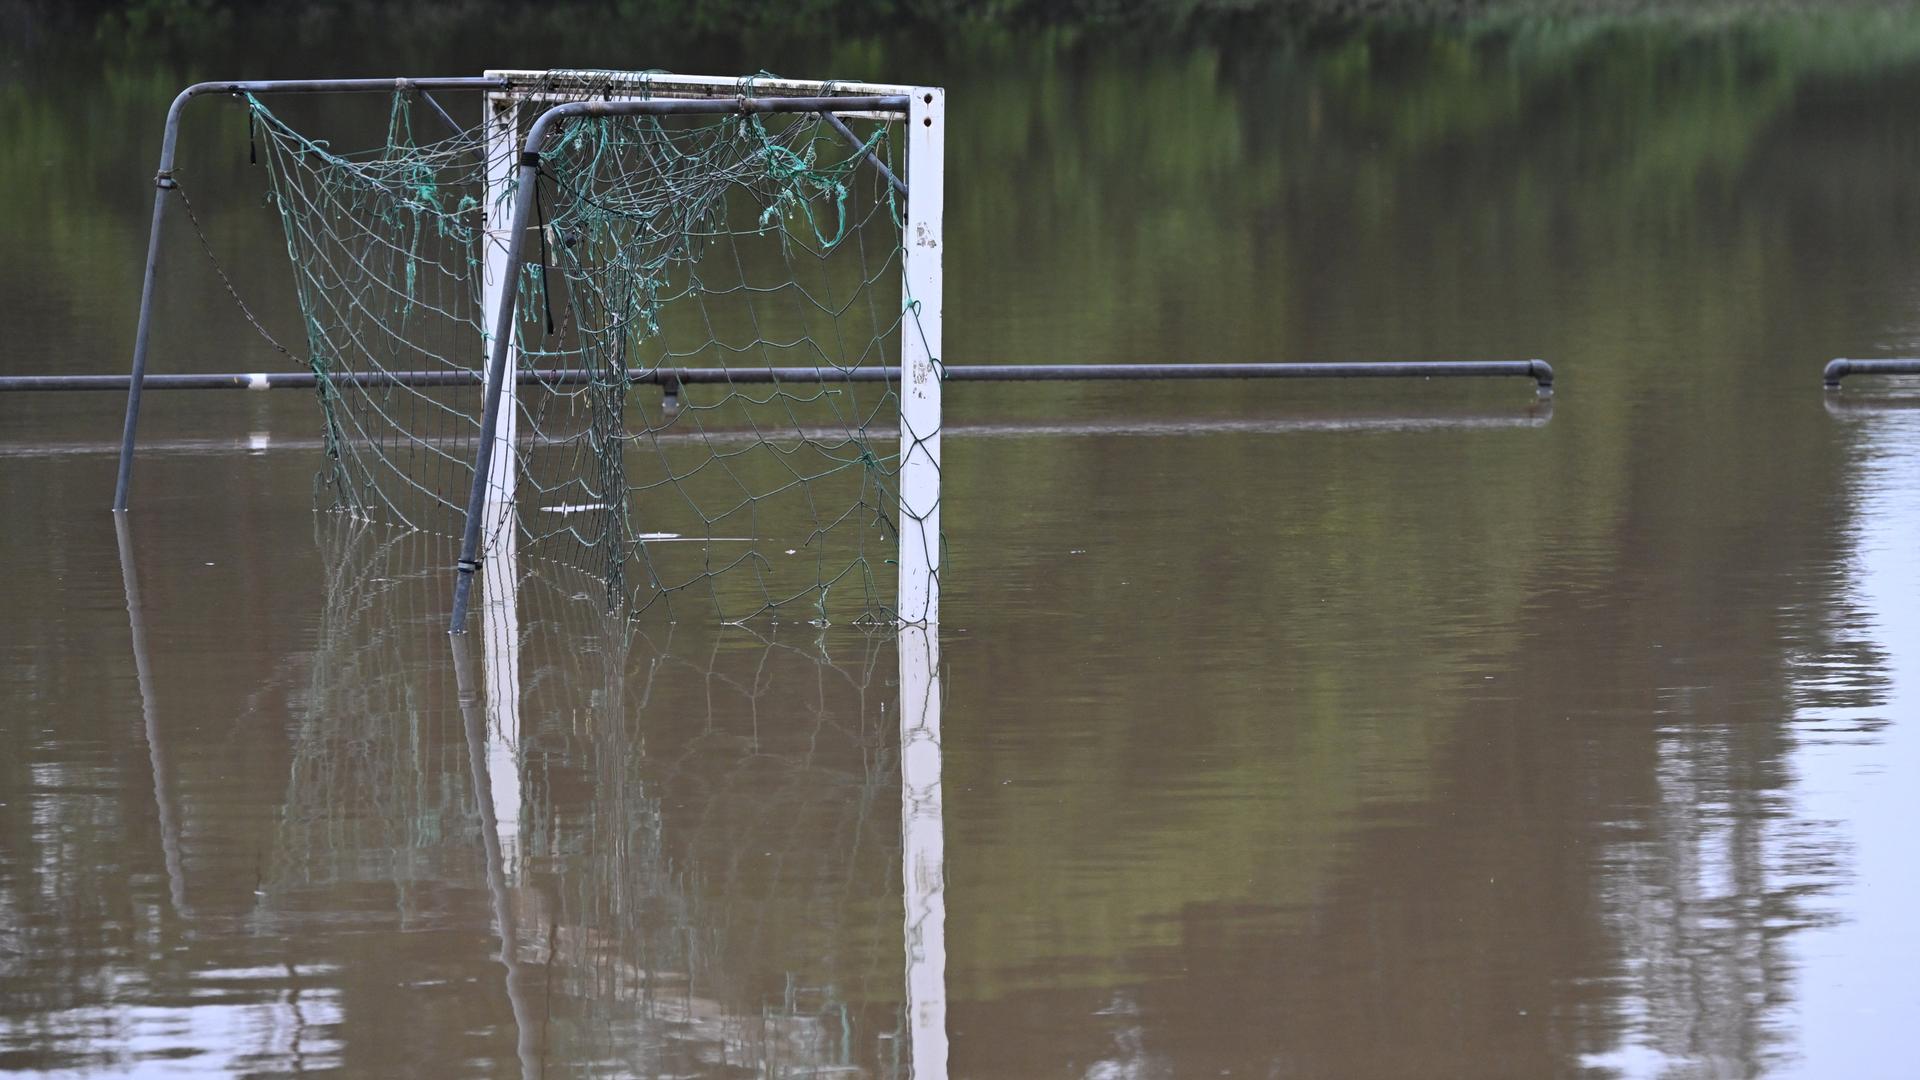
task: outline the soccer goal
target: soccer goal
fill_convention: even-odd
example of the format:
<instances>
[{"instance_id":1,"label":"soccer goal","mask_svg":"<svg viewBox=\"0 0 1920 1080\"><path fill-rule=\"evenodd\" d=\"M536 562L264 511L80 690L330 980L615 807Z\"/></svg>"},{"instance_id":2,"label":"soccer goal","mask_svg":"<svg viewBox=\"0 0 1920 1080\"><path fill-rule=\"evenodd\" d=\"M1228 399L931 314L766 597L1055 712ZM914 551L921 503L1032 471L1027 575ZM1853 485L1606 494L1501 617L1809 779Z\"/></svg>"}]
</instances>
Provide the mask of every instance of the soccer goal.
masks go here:
<instances>
[{"instance_id":1,"label":"soccer goal","mask_svg":"<svg viewBox=\"0 0 1920 1080\"><path fill-rule=\"evenodd\" d=\"M239 101L292 264L305 338L285 351L314 374L325 449L320 485L333 509L461 539L452 626L463 628L471 579L489 558L584 578L579 589L627 612L738 621L766 614L822 621L937 622L940 566L941 285L944 115L940 88L632 72L499 70L475 78L202 84L182 94L168 120L154 221L182 190L172 162L180 107L192 96L217 93ZM143 301L117 507L123 510L151 298ZM320 106L310 94L361 94L356 106Z\"/></svg>"}]
</instances>

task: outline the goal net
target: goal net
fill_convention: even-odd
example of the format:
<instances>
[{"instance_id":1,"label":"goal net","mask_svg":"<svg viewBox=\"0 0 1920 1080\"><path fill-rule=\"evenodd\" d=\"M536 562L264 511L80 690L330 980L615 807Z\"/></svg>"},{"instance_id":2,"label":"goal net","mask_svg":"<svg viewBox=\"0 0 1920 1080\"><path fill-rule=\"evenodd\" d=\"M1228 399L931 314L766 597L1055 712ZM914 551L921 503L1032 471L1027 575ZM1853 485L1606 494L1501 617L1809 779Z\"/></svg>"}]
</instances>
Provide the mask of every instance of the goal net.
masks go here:
<instances>
[{"instance_id":1,"label":"goal net","mask_svg":"<svg viewBox=\"0 0 1920 1080\"><path fill-rule=\"evenodd\" d=\"M942 101L933 88L574 71L496 72L480 106L404 87L391 97L383 128L355 149L259 94L244 97L292 262L327 443L321 486L333 508L403 527L459 536L478 507L484 558L512 558L580 580L571 587L621 611L738 621L770 613L820 622L936 619L939 557L939 287ZM497 423L486 430L487 371L497 343L505 346Z\"/></svg>"}]
</instances>

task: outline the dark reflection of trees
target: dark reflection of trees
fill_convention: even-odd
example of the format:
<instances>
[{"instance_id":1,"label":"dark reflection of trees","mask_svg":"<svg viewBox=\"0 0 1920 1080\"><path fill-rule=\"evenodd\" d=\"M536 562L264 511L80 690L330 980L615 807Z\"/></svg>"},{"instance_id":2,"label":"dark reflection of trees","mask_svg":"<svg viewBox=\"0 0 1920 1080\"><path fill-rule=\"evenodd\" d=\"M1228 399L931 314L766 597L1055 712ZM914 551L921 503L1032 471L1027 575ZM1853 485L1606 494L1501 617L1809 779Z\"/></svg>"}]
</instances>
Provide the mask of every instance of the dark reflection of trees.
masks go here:
<instances>
[{"instance_id":1,"label":"dark reflection of trees","mask_svg":"<svg viewBox=\"0 0 1920 1080\"><path fill-rule=\"evenodd\" d=\"M1633 559L1619 588L1543 587L1519 623L1526 654L1463 665L1463 686L1435 701L1454 733L1430 763L1432 795L1356 806L1312 904L1272 903L1261 891L1169 910L1161 943L1131 946L1114 974L1083 990L1013 990L953 1005L958 1071L989 1076L1017 1070L1041 1055L1092 1075L1141 1076L1250 1070L1262 1075L1539 1076L1574 1073L1688 1076L1759 1075L1791 1060L1794 971L1786 946L1797 931L1842 915L1821 900L1847 873L1843 831L1795 811L1790 758L1802 737L1793 728L1807 666L1845 669L1835 693L1856 707L1873 702L1875 653L1846 632L1852 613L1783 610L1767 621L1732 629L1717 619L1752 580L1789 580L1798 565L1814 571L1784 602L1821 601L1840 573L1837 560L1800 562L1806 552L1727 551L1731 572L1679 602L1673 594L1704 568L1660 565L1677 520L1645 523L1664 538L1622 536ZM1271 859L1313 873L1299 853L1276 845ZM959 863L956 894L979 872ZM1479 670L1500 672L1499 689L1484 689ZM955 811L956 828L983 809ZM1784 642L1801 651L1783 664Z\"/></svg>"}]
</instances>

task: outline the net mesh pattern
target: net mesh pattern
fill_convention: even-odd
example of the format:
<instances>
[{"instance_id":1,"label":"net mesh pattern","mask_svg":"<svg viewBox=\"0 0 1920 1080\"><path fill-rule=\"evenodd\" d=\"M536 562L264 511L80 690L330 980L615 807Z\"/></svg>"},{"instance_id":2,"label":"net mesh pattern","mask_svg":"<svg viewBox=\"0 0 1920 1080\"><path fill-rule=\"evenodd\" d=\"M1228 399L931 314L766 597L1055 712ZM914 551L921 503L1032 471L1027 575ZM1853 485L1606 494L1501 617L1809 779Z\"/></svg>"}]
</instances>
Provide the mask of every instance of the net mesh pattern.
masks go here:
<instances>
[{"instance_id":1,"label":"net mesh pattern","mask_svg":"<svg viewBox=\"0 0 1920 1080\"><path fill-rule=\"evenodd\" d=\"M503 939L495 962L446 959L448 969L501 982L533 1055L587 1075L905 1075L900 1061L900 761L890 638L793 626L766 636L747 628L669 629L655 636L576 604L541 575L516 575L480 606L481 631L454 641L470 651L450 663L439 605L446 541L325 518L315 537L328 577L307 683L292 700L291 765L253 920L314 920L348 933L471 929L488 921Z\"/></svg>"},{"instance_id":2,"label":"net mesh pattern","mask_svg":"<svg viewBox=\"0 0 1920 1080\"><path fill-rule=\"evenodd\" d=\"M902 197L894 187L897 135L884 120L784 114L587 117L563 123L541 152L535 229L516 291L517 391L502 432L511 436L516 488L510 505L519 552L531 565L573 569L591 580L579 589L628 614L705 609L730 622L785 610L817 622L889 619L894 598L890 559L898 545L899 343L917 319L902 290ZM462 529L482 415L488 274L499 274L520 146L538 113L559 101L645 95L631 78L568 73L484 102L470 125L426 94L395 94L382 138L351 152L303 131L255 97L246 100L294 267L308 364L317 375L327 457L317 483L325 504L353 515L451 535ZM393 373L426 371L448 381L445 386L396 386ZM677 395L662 393L673 372L689 373ZM756 95L753 78L735 92Z\"/></svg>"}]
</instances>

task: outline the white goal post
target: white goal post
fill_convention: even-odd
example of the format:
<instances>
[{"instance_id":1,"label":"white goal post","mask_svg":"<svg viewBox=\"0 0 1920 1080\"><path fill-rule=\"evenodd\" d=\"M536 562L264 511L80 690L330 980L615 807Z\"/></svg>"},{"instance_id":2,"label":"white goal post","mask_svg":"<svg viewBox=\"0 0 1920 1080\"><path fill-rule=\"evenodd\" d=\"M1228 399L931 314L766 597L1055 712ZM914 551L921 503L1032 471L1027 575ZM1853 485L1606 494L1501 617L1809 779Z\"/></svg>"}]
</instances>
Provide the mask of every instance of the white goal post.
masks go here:
<instances>
[{"instance_id":1,"label":"white goal post","mask_svg":"<svg viewBox=\"0 0 1920 1080\"><path fill-rule=\"evenodd\" d=\"M524 532L517 557L588 572L642 610L690 591L729 620L794 605L815 608L817 623L857 602L861 618L936 625L940 583L941 360L944 98L940 87L592 70L500 71L461 77L207 81L184 88L170 107L163 136L112 508L126 511L168 205L187 198L174 171L182 111L199 96L246 108L292 263L305 340L290 346L260 331L302 371L242 376L156 376L152 386L317 387L327 455L322 484L343 513L460 535L453 629L460 631L477 567L510 521ZM299 130L266 103L290 96L344 94L392 97L385 141L359 149ZM706 413L680 428L622 395L636 383L660 386L663 406ZM723 401L682 401L681 385L726 383ZM544 176L562 215L532 230ZM535 302L545 310L548 340L519 339ZM562 282L569 320L554 321L550 276ZM457 95L479 106L460 120L435 95ZM541 403L514 401L521 381L550 390ZM644 443L640 474L628 480L625 450ZM628 516L626 493L649 493L642 520ZM700 275L728 262L733 277L716 283ZM570 472L567 454L592 452L596 459ZM713 467L688 466L688 444ZM750 461L729 440L753 442Z\"/></svg>"},{"instance_id":2,"label":"white goal post","mask_svg":"<svg viewBox=\"0 0 1920 1080\"><path fill-rule=\"evenodd\" d=\"M453 604L451 630L463 632L471 582L484 551L512 557L513 545L497 543L515 521L515 388L520 361L513 316L524 261L528 214L543 144L571 119L588 116L816 112L852 140L840 116L897 123L908 176L888 178L905 197L901 236L902 304L898 350L899 452L897 473L898 589L894 610L902 625L937 625L939 616L942 383L941 345L944 170L944 91L939 87L598 71L489 70L485 77L497 86L485 93L485 237L481 324L488 332L482 344L486 402Z\"/></svg>"}]
</instances>

